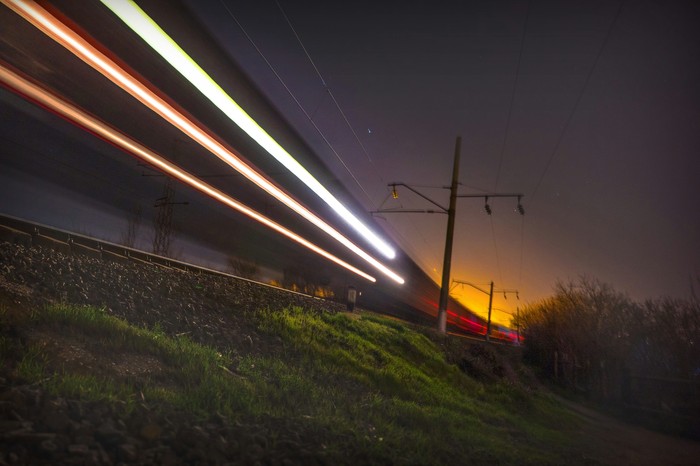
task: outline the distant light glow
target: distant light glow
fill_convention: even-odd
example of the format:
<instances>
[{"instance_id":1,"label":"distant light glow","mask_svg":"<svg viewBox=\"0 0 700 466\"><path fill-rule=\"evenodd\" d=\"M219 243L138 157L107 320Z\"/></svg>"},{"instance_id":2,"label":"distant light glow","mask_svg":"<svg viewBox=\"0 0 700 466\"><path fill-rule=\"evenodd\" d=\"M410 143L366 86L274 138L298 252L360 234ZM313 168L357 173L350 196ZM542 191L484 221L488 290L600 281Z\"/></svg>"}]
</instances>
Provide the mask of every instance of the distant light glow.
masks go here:
<instances>
[{"instance_id":1,"label":"distant light glow","mask_svg":"<svg viewBox=\"0 0 700 466\"><path fill-rule=\"evenodd\" d=\"M375 282L375 278L349 264L288 229L234 199L192 175L120 132L112 128L71 104L39 87L0 65L0 82L74 123L161 170L171 176L239 212L276 231L331 261L370 281Z\"/></svg>"},{"instance_id":2,"label":"distant light glow","mask_svg":"<svg viewBox=\"0 0 700 466\"><path fill-rule=\"evenodd\" d=\"M5 4L81 59L163 118L242 174L251 181L339 242L397 283L404 284L404 279L364 251L335 229L270 182L202 129L187 118L107 57L33 1L9 0L0 0Z\"/></svg>"},{"instance_id":3,"label":"distant light glow","mask_svg":"<svg viewBox=\"0 0 700 466\"><path fill-rule=\"evenodd\" d=\"M372 231L341 203L290 154L261 127L151 18L132 0L100 0L104 4L204 95L232 121L306 185L325 202L346 222L366 239L371 245L388 258L394 258L396 254L394 249Z\"/></svg>"}]
</instances>

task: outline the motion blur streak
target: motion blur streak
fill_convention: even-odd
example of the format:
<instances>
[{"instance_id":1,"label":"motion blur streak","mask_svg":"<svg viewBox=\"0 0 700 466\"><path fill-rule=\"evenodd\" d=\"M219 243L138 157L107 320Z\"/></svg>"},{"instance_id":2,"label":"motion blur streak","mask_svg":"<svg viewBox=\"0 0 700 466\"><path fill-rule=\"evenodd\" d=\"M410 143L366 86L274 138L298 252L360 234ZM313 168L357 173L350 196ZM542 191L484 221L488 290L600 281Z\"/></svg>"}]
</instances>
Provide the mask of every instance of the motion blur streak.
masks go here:
<instances>
[{"instance_id":1,"label":"motion blur streak","mask_svg":"<svg viewBox=\"0 0 700 466\"><path fill-rule=\"evenodd\" d=\"M467 328L461 323L465 323L469 326L468 330L474 332L484 335L486 332L486 326L482 325L462 316L451 311L447 311L448 319L451 317L458 319L450 322L462 328Z\"/></svg>"},{"instance_id":2,"label":"motion blur streak","mask_svg":"<svg viewBox=\"0 0 700 466\"><path fill-rule=\"evenodd\" d=\"M133 77L48 12L32 1L10 0L0 0L10 8L78 57L184 133L242 174L251 181L339 242L393 280L400 284L404 284L404 279L371 256L317 216L270 182L217 141Z\"/></svg>"},{"instance_id":3,"label":"motion blur streak","mask_svg":"<svg viewBox=\"0 0 700 466\"><path fill-rule=\"evenodd\" d=\"M105 5L204 95L232 121L237 125L324 201L346 222L366 239L374 247L388 258L394 258L396 254L393 248L375 234L343 205L290 154L261 127L154 21L132 0L100 0Z\"/></svg>"},{"instance_id":4,"label":"motion blur streak","mask_svg":"<svg viewBox=\"0 0 700 466\"><path fill-rule=\"evenodd\" d=\"M65 118L75 124L154 166L184 183L244 214L291 239L324 257L370 281L375 282L375 278L354 267L295 233L280 225L193 176L130 138L91 116L80 109L53 95L9 70L0 64L0 82L11 89L18 93Z\"/></svg>"}]
</instances>

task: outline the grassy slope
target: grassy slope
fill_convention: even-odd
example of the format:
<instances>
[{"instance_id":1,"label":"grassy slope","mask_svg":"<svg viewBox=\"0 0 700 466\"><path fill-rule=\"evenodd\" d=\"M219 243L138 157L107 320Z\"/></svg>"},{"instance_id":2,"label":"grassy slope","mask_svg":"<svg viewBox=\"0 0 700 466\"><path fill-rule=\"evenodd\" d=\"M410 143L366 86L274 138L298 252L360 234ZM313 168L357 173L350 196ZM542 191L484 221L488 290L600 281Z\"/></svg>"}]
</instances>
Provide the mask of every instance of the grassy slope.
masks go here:
<instances>
[{"instance_id":1,"label":"grassy slope","mask_svg":"<svg viewBox=\"0 0 700 466\"><path fill-rule=\"evenodd\" d=\"M184 337L169 337L157 329L141 329L91 308L55 306L36 314L26 325L36 329L50 329L79 338L96 354L128 353L157 360L157 366L148 377L118 377L106 370L87 370L59 361L48 343L19 346L19 341L0 335L0 354L17 354L16 373L31 382L38 381L57 393L85 398L110 399L130 406L139 399L155 400L164 405L173 405L201 415L218 411L228 417L296 427L306 435L313 436L327 459L337 463L460 464L563 464L571 462L571 432L576 420L547 395L528 392L522 387L497 383L485 385L468 377L454 365L446 363L443 350L424 334L391 319L370 315L312 314L300 309L262 310L251 316L260 330L277 343L276 350L261 356L219 354L215 348L201 346Z\"/></svg>"}]
</instances>

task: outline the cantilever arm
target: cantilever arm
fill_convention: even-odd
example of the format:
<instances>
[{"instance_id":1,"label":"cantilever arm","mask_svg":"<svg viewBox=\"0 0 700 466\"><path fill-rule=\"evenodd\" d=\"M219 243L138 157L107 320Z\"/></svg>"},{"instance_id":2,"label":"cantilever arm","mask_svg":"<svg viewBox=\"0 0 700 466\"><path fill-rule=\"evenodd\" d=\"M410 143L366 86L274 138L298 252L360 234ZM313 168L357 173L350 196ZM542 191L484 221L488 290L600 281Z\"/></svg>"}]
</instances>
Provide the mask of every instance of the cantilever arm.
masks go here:
<instances>
[{"instance_id":1,"label":"cantilever arm","mask_svg":"<svg viewBox=\"0 0 700 466\"><path fill-rule=\"evenodd\" d=\"M381 209L368 212L371 214L384 213L421 213L436 214L434 213L441 214L447 214L447 211L440 211L428 209L423 210L417 209Z\"/></svg>"},{"instance_id":2,"label":"cantilever arm","mask_svg":"<svg viewBox=\"0 0 700 466\"><path fill-rule=\"evenodd\" d=\"M448 212L448 209L429 198L425 195L414 188L404 183L391 183L387 185L393 187L402 186L408 189L429 202L434 205L438 207L446 213ZM430 213L436 213L434 212L427 212ZM421 212L426 212L424 211L418 211Z\"/></svg>"}]
</instances>

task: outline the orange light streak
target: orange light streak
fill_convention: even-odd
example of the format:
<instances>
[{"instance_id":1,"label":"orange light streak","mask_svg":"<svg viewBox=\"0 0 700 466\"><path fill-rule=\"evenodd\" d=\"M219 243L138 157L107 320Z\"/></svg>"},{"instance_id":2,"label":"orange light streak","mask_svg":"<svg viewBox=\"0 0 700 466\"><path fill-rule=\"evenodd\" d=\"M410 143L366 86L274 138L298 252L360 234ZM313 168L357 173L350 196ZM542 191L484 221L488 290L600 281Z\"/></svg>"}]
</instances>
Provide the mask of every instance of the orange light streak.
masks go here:
<instances>
[{"instance_id":1,"label":"orange light streak","mask_svg":"<svg viewBox=\"0 0 700 466\"><path fill-rule=\"evenodd\" d=\"M218 201L276 231L331 261L357 274L370 281L375 282L375 278L358 269L297 234L234 199L178 167L139 143L60 98L50 93L13 72L0 64L0 82L16 92L56 113L64 118L152 165L173 177Z\"/></svg>"},{"instance_id":2,"label":"orange light streak","mask_svg":"<svg viewBox=\"0 0 700 466\"><path fill-rule=\"evenodd\" d=\"M327 223L269 181L198 126L154 93L144 85L91 45L87 41L33 1L11 0L0 1L111 81L233 168L259 187L336 240L390 278L400 284L404 284L404 279L364 251Z\"/></svg>"}]
</instances>

